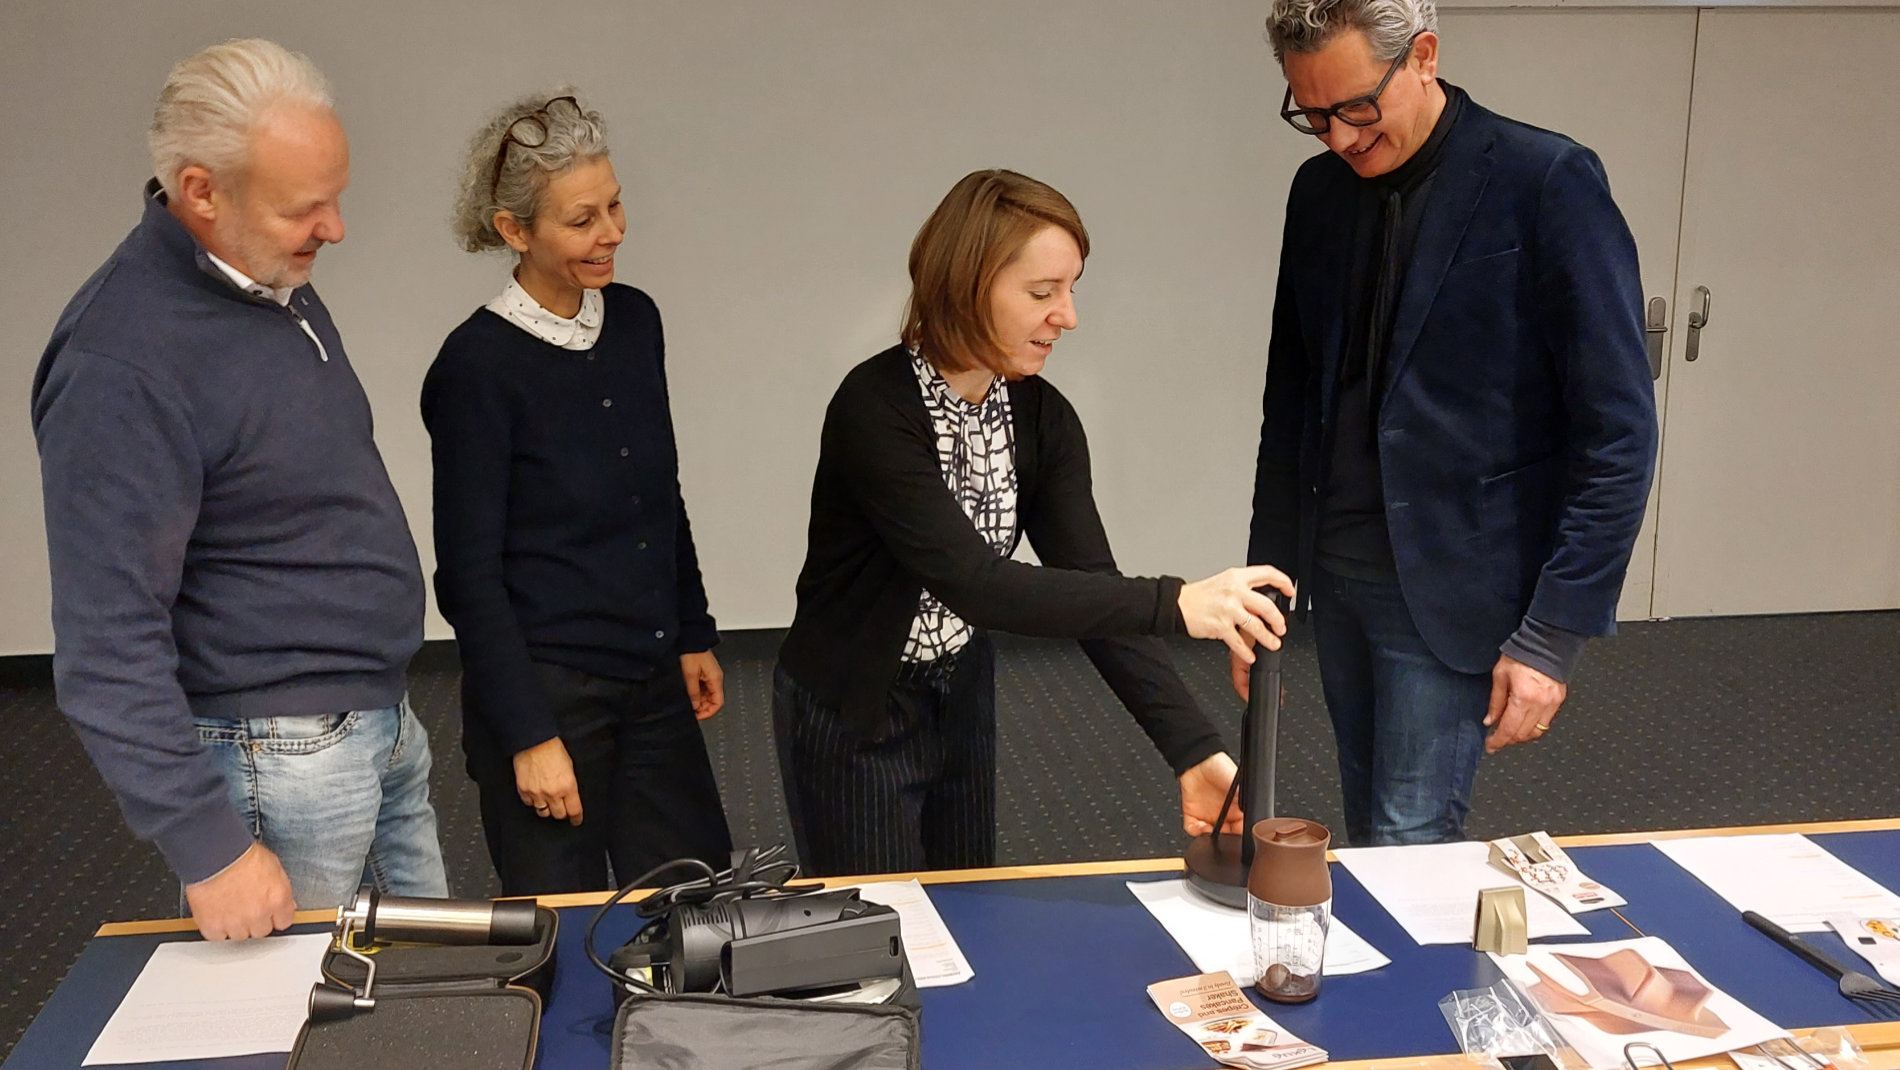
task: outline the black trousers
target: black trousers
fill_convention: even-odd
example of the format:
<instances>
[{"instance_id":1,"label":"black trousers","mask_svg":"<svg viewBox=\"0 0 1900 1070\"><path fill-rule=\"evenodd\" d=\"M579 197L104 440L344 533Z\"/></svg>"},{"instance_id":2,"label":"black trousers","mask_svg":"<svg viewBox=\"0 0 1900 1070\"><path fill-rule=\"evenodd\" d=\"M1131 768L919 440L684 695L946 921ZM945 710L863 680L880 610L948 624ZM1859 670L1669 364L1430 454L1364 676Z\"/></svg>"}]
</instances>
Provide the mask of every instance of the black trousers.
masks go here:
<instances>
[{"instance_id":1,"label":"black trousers","mask_svg":"<svg viewBox=\"0 0 1900 1070\"><path fill-rule=\"evenodd\" d=\"M553 706L560 735L574 765L583 811L582 825L541 817L519 799L511 755L473 717L464 722L467 770L478 786L485 839L506 896L610 889L674 858L694 857L722 870L730 864L731 838L707 750L680 672L666 666L645 682L608 678L557 665L536 663L538 677Z\"/></svg>"},{"instance_id":2,"label":"black trousers","mask_svg":"<svg viewBox=\"0 0 1900 1070\"><path fill-rule=\"evenodd\" d=\"M840 715L807 692L780 666L775 670L774 730L788 807L803 871L816 877L991 866L995 858L996 743L994 647L980 631L955 657L955 667L939 679L908 672L890 691L888 738L870 741L847 729Z\"/></svg>"}]
</instances>

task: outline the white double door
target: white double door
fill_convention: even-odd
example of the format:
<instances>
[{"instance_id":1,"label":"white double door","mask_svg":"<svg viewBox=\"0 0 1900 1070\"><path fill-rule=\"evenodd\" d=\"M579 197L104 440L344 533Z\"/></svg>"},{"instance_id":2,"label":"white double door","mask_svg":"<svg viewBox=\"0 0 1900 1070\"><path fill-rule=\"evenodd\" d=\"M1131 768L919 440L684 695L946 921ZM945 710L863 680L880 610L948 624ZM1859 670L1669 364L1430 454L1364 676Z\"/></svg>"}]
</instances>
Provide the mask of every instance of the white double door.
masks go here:
<instances>
[{"instance_id":1,"label":"white double door","mask_svg":"<svg viewBox=\"0 0 1900 1070\"><path fill-rule=\"evenodd\" d=\"M1451 11L1444 14L1444 74L1497 111L1569 134L1599 152L1638 244L1646 295L1667 299L1657 395L1664 433L1660 467L1618 615L1625 618L1900 608L1900 321L1900 141L1885 135L1884 104L1893 56L1900 55L1900 10L1663 9Z\"/></svg>"}]
</instances>

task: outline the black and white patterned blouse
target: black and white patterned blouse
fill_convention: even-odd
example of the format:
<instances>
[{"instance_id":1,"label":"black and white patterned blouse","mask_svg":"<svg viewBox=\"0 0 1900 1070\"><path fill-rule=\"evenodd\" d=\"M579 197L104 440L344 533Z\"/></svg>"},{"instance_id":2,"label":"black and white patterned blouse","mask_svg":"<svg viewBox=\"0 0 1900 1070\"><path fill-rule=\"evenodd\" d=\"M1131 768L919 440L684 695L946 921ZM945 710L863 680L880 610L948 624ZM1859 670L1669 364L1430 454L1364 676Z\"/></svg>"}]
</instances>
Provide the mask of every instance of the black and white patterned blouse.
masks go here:
<instances>
[{"instance_id":1,"label":"black and white patterned blouse","mask_svg":"<svg viewBox=\"0 0 1900 1070\"><path fill-rule=\"evenodd\" d=\"M980 402L971 403L959 395L928 361L913 351L912 364L933 429L940 468L961 509L999 557L1012 553L1017 535L1018 482L1014 464L1014 429L1006 381L997 376ZM926 590L921 596L903 655L906 662L930 662L959 650L971 639L972 628Z\"/></svg>"}]
</instances>

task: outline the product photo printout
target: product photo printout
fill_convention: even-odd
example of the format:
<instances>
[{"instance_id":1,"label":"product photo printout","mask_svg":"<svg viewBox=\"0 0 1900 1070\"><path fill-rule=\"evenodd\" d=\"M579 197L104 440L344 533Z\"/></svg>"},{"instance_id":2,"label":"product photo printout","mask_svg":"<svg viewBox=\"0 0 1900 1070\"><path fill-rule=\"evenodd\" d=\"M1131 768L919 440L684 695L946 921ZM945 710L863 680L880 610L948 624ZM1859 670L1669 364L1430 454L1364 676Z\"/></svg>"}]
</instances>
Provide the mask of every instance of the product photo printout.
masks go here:
<instances>
[{"instance_id":1,"label":"product photo printout","mask_svg":"<svg viewBox=\"0 0 1900 1070\"><path fill-rule=\"evenodd\" d=\"M1528 954L1490 956L1511 981L1546 1013L1559 1032L1591 1067L1622 1067L1624 1047L1634 1042L1652 1045L1673 1063L1760 1044L1788 1035L1784 1030L1711 985L1661 938L1646 937L1632 940L1530 947Z\"/></svg>"}]
</instances>

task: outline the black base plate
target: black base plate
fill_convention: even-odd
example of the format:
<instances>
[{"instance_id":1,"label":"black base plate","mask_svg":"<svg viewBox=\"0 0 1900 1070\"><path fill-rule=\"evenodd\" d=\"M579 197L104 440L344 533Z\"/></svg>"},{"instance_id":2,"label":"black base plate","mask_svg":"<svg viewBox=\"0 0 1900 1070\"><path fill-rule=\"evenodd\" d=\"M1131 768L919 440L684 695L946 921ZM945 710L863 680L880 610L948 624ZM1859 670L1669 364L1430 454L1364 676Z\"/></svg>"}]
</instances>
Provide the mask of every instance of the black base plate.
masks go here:
<instances>
[{"instance_id":1,"label":"black base plate","mask_svg":"<svg viewBox=\"0 0 1900 1070\"><path fill-rule=\"evenodd\" d=\"M1248 906L1247 871L1241 860L1242 838L1236 834L1196 836L1190 841L1184 853L1187 883L1201 894L1224 905L1244 909Z\"/></svg>"}]
</instances>

